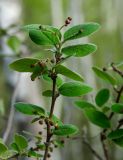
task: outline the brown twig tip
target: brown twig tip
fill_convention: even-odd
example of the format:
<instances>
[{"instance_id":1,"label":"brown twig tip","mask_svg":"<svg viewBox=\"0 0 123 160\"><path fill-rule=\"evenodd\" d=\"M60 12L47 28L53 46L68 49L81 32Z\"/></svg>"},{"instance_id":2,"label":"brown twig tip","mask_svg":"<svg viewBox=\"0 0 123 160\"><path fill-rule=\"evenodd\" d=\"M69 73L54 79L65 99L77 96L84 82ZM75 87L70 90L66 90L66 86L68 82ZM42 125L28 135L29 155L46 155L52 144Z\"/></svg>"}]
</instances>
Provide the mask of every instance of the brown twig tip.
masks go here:
<instances>
[{"instance_id":1,"label":"brown twig tip","mask_svg":"<svg viewBox=\"0 0 123 160\"><path fill-rule=\"evenodd\" d=\"M65 20L65 26L67 26L71 23L72 19L73 18L69 17Z\"/></svg>"}]
</instances>

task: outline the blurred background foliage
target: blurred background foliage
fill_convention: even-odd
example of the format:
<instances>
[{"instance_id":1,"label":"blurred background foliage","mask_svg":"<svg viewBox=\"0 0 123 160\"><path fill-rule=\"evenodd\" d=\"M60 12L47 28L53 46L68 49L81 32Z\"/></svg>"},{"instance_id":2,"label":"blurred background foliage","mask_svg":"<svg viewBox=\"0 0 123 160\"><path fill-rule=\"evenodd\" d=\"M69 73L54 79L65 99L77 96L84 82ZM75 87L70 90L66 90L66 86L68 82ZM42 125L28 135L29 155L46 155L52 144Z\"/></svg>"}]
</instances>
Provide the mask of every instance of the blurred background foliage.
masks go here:
<instances>
[{"instance_id":1,"label":"blurred background foliage","mask_svg":"<svg viewBox=\"0 0 123 160\"><path fill-rule=\"evenodd\" d=\"M72 25L87 22L97 22L101 25L101 29L95 34L87 39L82 40L82 42L92 42L98 46L98 50L91 56L87 58L82 60L79 58L74 61L67 62L66 65L70 66L73 69L84 75L87 82L93 84L95 89L94 92L98 90L99 87L108 86L94 77L90 67L94 66L94 65L102 67L107 66L109 63L121 61L123 58L123 49L122 45L123 41L123 24L122 19L123 1L121 0L61 0L0 0L0 23L1 33L4 33L1 31L7 31L7 34L1 34L0 41L0 135L2 136L6 128L9 115L11 100L14 91L17 78L16 73L14 73L8 69L8 65L11 61L19 56L39 56L43 58L52 56L47 52L42 54L42 47L34 45L25 33L21 33L17 31L18 26L29 24L37 24L56 25L58 28L64 24L64 20L70 15L73 19ZM101 152L101 148L98 137L99 129L89 124L83 114L81 113L73 107L72 99L67 100L65 99L61 99L57 102L56 115L61 116L64 122L76 124L83 130L83 129L87 132L87 136L89 140L96 149L97 151ZM48 87L49 85L43 81L39 81L35 84L30 81L29 75L22 74L21 79L20 86L16 100L25 101L32 103L42 104L43 106L48 108L49 100L41 96L41 91ZM63 159L79 160L83 159L87 160L91 160L95 159L89 151L87 147L83 144L81 140L71 141L68 140L65 148L55 153L54 160ZM25 128L32 131L37 132L39 126L34 127L33 125L30 129L30 124L26 122L27 118L15 112L14 119L14 124L12 127L11 135L8 141L10 141L15 131L22 132ZM11 35L17 35L21 44L21 50L19 55L15 54L15 50L14 52L11 47L6 44L6 42L9 38L8 34ZM118 160L123 159L123 154L121 149L115 147L111 144L109 149L112 154L111 160ZM14 24L13 29L9 27ZM91 95L91 99L93 99L93 95ZM10 56L13 54L14 53L14 56ZM10 58L6 58L9 56ZM101 153L103 157L103 153Z\"/></svg>"}]
</instances>

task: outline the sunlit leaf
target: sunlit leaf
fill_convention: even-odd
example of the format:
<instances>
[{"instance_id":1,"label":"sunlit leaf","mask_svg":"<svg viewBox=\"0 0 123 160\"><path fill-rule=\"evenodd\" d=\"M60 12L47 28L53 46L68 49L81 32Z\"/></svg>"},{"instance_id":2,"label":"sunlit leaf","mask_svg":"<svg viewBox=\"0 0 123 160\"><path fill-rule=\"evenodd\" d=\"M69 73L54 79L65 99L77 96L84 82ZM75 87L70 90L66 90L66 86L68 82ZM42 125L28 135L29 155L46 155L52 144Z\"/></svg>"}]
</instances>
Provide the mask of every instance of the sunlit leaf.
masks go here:
<instances>
[{"instance_id":1,"label":"sunlit leaf","mask_svg":"<svg viewBox=\"0 0 123 160\"><path fill-rule=\"evenodd\" d=\"M87 36L93 33L99 29L100 27L101 26L97 23L85 23L87 24L82 24L74 26L67 30L64 35L64 41L69 40L71 40Z\"/></svg>"},{"instance_id":2,"label":"sunlit leaf","mask_svg":"<svg viewBox=\"0 0 123 160\"><path fill-rule=\"evenodd\" d=\"M78 45L68 46L64 48L62 48L61 52L69 56L82 57L86 56L96 51L97 48L96 45L92 44L81 44L83 45Z\"/></svg>"},{"instance_id":3,"label":"sunlit leaf","mask_svg":"<svg viewBox=\"0 0 123 160\"><path fill-rule=\"evenodd\" d=\"M110 128L110 123L109 119L104 115L106 114L103 114L103 113L92 108L85 108L84 111L85 114L90 121L94 124L100 127L105 128Z\"/></svg>"},{"instance_id":4,"label":"sunlit leaf","mask_svg":"<svg viewBox=\"0 0 123 160\"><path fill-rule=\"evenodd\" d=\"M72 71L66 67L62 65L56 65L55 69L56 71L56 73L61 74L67 77L77 81L83 81L83 78L78 74Z\"/></svg>"},{"instance_id":5,"label":"sunlit leaf","mask_svg":"<svg viewBox=\"0 0 123 160\"><path fill-rule=\"evenodd\" d=\"M78 128L76 126L69 124L64 124L66 125L59 126L58 129L54 129L53 132L53 134L60 136L74 135L78 133Z\"/></svg>"},{"instance_id":6,"label":"sunlit leaf","mask_svg":"<svg viewBox=\"0 0 123 160\"><path fill-rule=\"evenodd\" d=\"M72 97L84 95L92 91L92 88L86 84L78 82L66 82L68 83L64 83L59 89L59 93L64 96Z\"/></svg>"},{"instance_id":7,"label":"sunlit leaf","mask_svg":"<svg viewBox=\"0 0 123 160\"><path fill-rule=\"evenodd\" d=\"M105 81L111 83L109 84L115 85L116 84L116 80L109 74L107 72L103 71L99 68L95 67L93 67L93 70L97 76Z\"/></svg>"},{"instance_id":8,"label":"sunlit leaf","mask_svg":"<svg viewBox=\"0 0 123 160\"><path fill-rule=\"evenodd\" d=\"M16 133L14 137L14 140L18 147L20 151L26 149L28 147L28 143L27 139L23 136Z\"/></svg>"},{"instance_id":9,"label":"sunlit leaf","mask_svg":"<svg viewBox=\"0 0 123 160\"><path fill-rule=\"evenodd\" d=\"M30 58L22 58L20 59L19 59L13 62L9 65L10 68L16 71L21 72L33 72L34 71L34 67L31 66L34 65L39 61L38 59Z\"/></svg>"},{"instance_id":10,"label":"sunlit leaf","mask_svg":"<svg viewBox=\"0 0 123 160\"><path fill-rule=\"evenodd\" d=\"M18 103L14 103L16 104L14 105L17 110L22 113L28 115L44 115L45 114L45 110L41 107L31 104L19 102Z\"/></svg>"}]
</instances>

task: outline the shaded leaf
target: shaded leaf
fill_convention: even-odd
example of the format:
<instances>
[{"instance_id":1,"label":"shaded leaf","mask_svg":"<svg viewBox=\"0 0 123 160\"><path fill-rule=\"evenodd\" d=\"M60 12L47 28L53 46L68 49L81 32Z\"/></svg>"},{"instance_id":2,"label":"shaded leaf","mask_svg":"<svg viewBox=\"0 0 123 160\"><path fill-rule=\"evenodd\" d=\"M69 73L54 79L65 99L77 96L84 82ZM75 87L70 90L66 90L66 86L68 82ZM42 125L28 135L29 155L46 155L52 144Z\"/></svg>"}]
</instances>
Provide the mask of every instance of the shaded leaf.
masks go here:
<instances>
[{"instance_id":1,"label":"shaded leaf","mask_svg":"<svg viewBox=\"0 0 123 160\"><path fill-rule=\"evenodd\" d=\"M56 71L56 73L61 74L67 77L77 81L83 81L83 78L78 74L72 71L66 67L62 65L56 65L55 69Z\"/></svg>"},{"instance_id":2,"label":"shaded leaf","mask_svg":"<svg viewBox=\"0 0 123 160\"><path fill-rule=\"evenodd\" d=\"M38 59L30 58L22 58L20 59L19 59L13 62L9 65L10 68L16 71L21 72L33 72L34 71L34 67L31 66L35 64L39 61Z\"/></svg>"},{"instance_id":3,"label":"shaded leaf","mask_svg":"<svg viewBox=\"0 0 123 160\"><path fill-rule=\"evenodd\" d=\"M116 84L116 80L109 74L108 73L103 71L99 68L95 67L92 68L94 72L95 72L97 76L105 81L111 83L109 84L115 85Z\"/></svg>"},{"instance_id":4,"label":"shaded leaf","mask_svg":"<svg viewBox=\"0 0 123 160\"><path fill-rule=\"evenodd\" d=\"M7 147L5 144L1 143L0 144L0 155L9 149Z\"/></svg>"},{"instance_id":5,"label":"shaded leaf","mask_svg":"<svg viewBox=\"0 0 123 160\"><path fill-rule=\"evenodd\" d=\"M84 95L92 91L92 88L86 84L78 82L67 82L69 83L64 83L59 89L59 93L64 96L72 97Z\"/></svg>"},{"instance_id":6,"label":"shaded leaf","mask_svg":"<svg viewBox=\"0 0 123 160\"><path fill-rule=\"evenodd\" d=\"M84 101L76 101L75 103L78 108L83 109L90 108L94 108L96 107L92 104L88 102Z\"/></svg>"},{"instance_id":7,"label":"shaded leaf","mask_svg":"<svg viewBox=\"0 0 123 160\"><path fill-rule=\"evenodd\" d=\"M97 105L101 107L102 106L109 100L110 96L110 91L107 89L101 89L97 94L95 98L95 101Z\"/></svg>"},{"instance_id":8,"label":"shaded leaf","mask_svg":"<svg viewBox=\"0 0 123 160\"><path fill-rule=\"evenodd\" d=\"M53 132L53 134L60 136L74 135L78 133L78 128L76 126L69 124L64 124L66 125L59 126L58 129L54 129Z\"/></svg>"},{"instance_id":9,"label":"shaded leaf","mask_svg":"<svg viewBox=\"0 0 123 160\"><path fill-rule=\"evenodd\" d=\"M111 108L113 112L114 112L118 113L123 114L123 104L121 103L116 103L114 104L113 104Z\"/></svg>"},{"instance_id":10,"label":"shaded leaf","mask_svg":"<svg viewBox=\"0 0 123 160\"><path fill-rule=\"evenodd\" d=\"M116 144L121 147L123 147L123 137L115 139L111 140Z\"/></svg>"},{"instance_id":11,"label":"shaded leaf","mask_svg":"<svg viewBox=\"0 0 123 160\"><path fill-rule=\"evenodd\" d=\"M42 91L42 95L46 97L52 97L52 91L51 90L47 90L43 92Z\"/></svg>"},{"instance_id":12,"label":"shaded leaf","mask_svg":"<svg viewBox=\"0 0 123 160\"><path fill-rule=\"evenodd\" d=\"M110 128L110 123L109 119L104 115L106 114L103 114L103 113L92 108L87 108L83 110L85 111L84 112L88 119L94 124L100 127L105 128Z\"/></svg>"},{"instance_id":13,"label":"shaded leaf","mask_svg":"<svg viewBox=\"0 0 123 160\"><path fill-rule=\"evenodd\" d=\"M87 24L82 24L74 26L67 30L64 35L64 41L69 40L71 40L87 36L93 33L99 29L100 27L101 26L97 23L85 23Z\"/></svg>"},{"instance_id":14,"label":"shaded leaf","mask_svg":"<svg viewBox=\"0 0 123 160\"><path fill-rule=\"evenodd\" d=\"M114 139L121 138L122 137L123 139L123 129L118 129L114 131L113 131L108 134L108 138L110 139Z\"/></svg>"},{"instance_id":15,"label":"shaded leaf","mask_svg":"<svg viewBox=\"0 0 123 160\"><path fill-rule=\"evenodd\" d=\"M30 157L34 157L39 158L44 156L34 151L30 150L28 153L29 158Z\"/></svg>"},{"instance_id":16,"label":"shaded leaf","mask_svg":"<svg viewBox=\"0 0 123 160\"><path fill-rule=\"evenodd\" d=\"M14 105L17 110L22 113L28 115L44 115L45 114L45 110L41 107L31 104L19 102L18 103L14 103L16 104Z\"/></svg>"},{"instance_id":17,"label":"shaded leaf","mask_svg":"<svg viewBox=\"0 0 123 160\"><path fill-rule=\"evenodd\" d=\"M18 37L14 36L13 36L9 37L9 39L7 40L7 44L12 50L13 51L16 53L18 53L20 51L20 47L21 43Z\"/></svg>"},{"instance_id":18,"label":"shaded leaf","mask_svg":"<svg viewBox=\"0 0 123 160\"><path fill-rule=\"evenodd\" d=\"M69 56L82 57L86 56L96 51L97 50L97 46L93 44L81 44L83 45L78 45L68 46L64 48L62 48L61 52Z\"/></svg>"}]
</instances>

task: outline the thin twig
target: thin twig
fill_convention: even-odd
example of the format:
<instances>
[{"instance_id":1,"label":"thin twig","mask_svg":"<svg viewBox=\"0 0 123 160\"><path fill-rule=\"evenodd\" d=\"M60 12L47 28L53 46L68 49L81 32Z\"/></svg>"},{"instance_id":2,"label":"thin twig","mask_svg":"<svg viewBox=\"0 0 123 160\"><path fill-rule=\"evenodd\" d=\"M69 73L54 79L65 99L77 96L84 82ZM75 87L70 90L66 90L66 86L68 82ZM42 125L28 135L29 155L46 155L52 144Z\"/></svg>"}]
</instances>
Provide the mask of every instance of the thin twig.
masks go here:
<instances>
[{"instance_id":1,"label":"thin twig","mask_svg":"<svg viewBox=\"0 0 123 160\"><path fill-rule=\"evenodd\" d=\"M9 116L7 124L6 129L3 135L3 141L6 143L10 134L13 123L14 115L15 111L14 108L14 104L16 101L18 90L20 78L20 74L18 72L17 75L17 80L13 93L11 100L11 103L10 108L11 106Z\"/></svg>"},{"instance_id":2,"label":"thin twig","mask_svg":"<svg viewBox=\"0 0 123 160\"><path fill-rule=\"evenodd\" d=\"M87 146L94 156L99 160L103 160L100 155L96 152L96 149L95 151L87 140L83 139L83 143Z\"/></svg>"}]
</instances>

